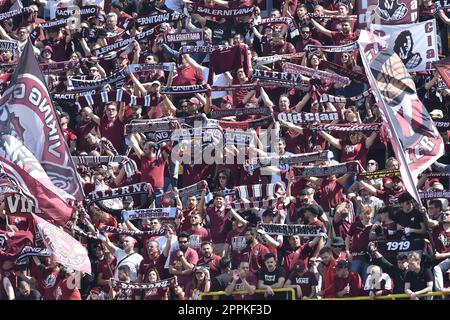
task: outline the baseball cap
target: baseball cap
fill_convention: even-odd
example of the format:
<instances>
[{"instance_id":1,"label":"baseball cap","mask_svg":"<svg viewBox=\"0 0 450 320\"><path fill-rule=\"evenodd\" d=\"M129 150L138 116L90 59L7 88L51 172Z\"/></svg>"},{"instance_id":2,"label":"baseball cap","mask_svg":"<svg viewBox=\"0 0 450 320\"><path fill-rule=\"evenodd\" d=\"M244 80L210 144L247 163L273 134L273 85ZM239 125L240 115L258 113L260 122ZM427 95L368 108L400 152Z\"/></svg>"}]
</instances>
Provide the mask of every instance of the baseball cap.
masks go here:
<instances>
[{"instance_id":1,"label":"baseball cap","mask_svg":"<svg viewBox=\"0 0 450 320\"><path fill-rule=\"evenodd\" d=\"M443 111L439 109L435 109L433 110L429 113L430 115L431 116L437 118L442 118L444 117L443 112Z\"/></svg>"},{"instance_id":2,"label":"baseball cap","mask_svg":"<svg viewBox=\"0 0 450 320\"><path fill-rule=\"evenodd\" d=\"M193 104L197 104L196 105L200 104L200 102L198 98L193 97L189 99L189 102Z\"/></svg>"},{"instance_id":3,"label":"baseball cap","mask_svg":"<svg viewBox=\"0 0 450 320\"><path fill-rule=\"evenodd\" d=\"M350 265L348 261L344 260L339 260L338 262L337 260L336 267L338 269L349 268L349 264Z\"/></svg>"},{"instance_id":4,"label":"baseball cap","mask_svg":"<svg viewBox=\"0 0 450 320\"><path fill-rule=\"evenodd\" d=\"M306 269L306 265L304 261L305 260L298 260L295 265L295 270L298 271L304 271Z\"/></svg>"},{"instance_id":5,"label":"baseball cap","mask_svg":"<svg viewBox=\"0 0 450 320\"><path fill-rule=\"evenodd\" d=\"M152 82L151 81L151 86L155 85L153 84L159 84L157 85L161 86L161 82L157 80L156 80Z\"/></svg>"}]
</instances>

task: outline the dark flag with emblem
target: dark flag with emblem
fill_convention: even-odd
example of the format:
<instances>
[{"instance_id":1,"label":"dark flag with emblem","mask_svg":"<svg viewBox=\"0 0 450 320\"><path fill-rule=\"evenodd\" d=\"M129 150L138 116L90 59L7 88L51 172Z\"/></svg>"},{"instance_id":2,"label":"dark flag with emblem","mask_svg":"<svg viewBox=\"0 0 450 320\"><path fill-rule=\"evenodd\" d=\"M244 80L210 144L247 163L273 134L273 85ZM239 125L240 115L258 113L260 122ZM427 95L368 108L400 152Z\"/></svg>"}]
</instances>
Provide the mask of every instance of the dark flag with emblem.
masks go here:
<instances>
[{"instance_id":1,"label":"dark flag with emblem","mask_svg":"<svg viewBox=\"0 0 450 320\"><path fill-rule=\"evenodd\" d=\"M27 231L7 232L0 229L0 260L14 259L18 258L22 251L25 246L31 246L33 243L34 237L31 231Z\"/></svg>"},{"instance_id":2,"label":"dark flag with emblem","mask_svg":"<svg viewBox=\"0 0 450 320\"><path fill-rule=\"evenodd\" d=\"M34 205L42 210L45 218L53 220L62 226L72 217L74 210L71 202L83 200L84 195L55 111L30 41L28 41L9 86L0 100L0 163L8 177L14 180L25 196L32 200Z\"/></svg>"},{"instance_id":3,"label":"dark flag with emblem","mask_svg":"<svg viewBox=\"0 0 450 320\"><path fill-rule=\"evenodd\" d=\"M429 114L417 95L416 88L413 80L399 56L393 50L389 49L387 44L384 40L369 32L362 30L358 41L362 59L371 87L377 98L379 107L387 121L391 132L391 142L397 158L400 164L400 170L405 186L418 203L421 203L417 188L418 175L444 154L444 143Z\"/></svg>"}]
</instances>

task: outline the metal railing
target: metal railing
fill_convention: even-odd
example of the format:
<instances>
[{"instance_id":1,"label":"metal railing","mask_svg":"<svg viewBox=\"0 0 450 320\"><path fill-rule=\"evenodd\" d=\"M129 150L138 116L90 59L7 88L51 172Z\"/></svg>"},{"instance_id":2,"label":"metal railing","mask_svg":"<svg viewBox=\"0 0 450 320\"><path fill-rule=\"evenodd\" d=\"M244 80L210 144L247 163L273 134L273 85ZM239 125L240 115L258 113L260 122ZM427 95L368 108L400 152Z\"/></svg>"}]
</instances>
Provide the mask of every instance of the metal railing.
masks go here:
<instances>
[{"instance_id":1,"label":"metal railing","mask_svg":"<svg viewBox=\"0 0 450 320\"><path fill-rule=\"evenodd\" d=\"M251 294L247 291L242 290L244 291L234 291L229 294L228 294L224 291L208 292L204 292L200 293L198 300L203 300L203 297L208 296L214 296L233 295L247 295ZM291 295L291 300L295 300L295 292L293 288L279 288L277 289L273 289L274 293L280 293L284 292L292 294ZM257 289L256 288L255 293L265 293L268 292L264 289Z\"/></svg>"}]
</instances>

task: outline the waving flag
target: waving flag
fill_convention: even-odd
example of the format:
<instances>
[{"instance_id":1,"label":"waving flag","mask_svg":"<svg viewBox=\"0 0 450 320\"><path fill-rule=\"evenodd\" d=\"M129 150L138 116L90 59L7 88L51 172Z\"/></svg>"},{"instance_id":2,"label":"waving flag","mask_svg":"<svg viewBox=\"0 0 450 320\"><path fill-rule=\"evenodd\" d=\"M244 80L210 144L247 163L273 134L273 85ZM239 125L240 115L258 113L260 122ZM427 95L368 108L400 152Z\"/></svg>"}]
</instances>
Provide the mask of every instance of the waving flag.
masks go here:
<instances>
[{"instance_id":1,"label":"waving flag","mask_svg":"<svg viewBox=\"0 0 450 320\"><path fill-rule=\"evenodd\" d=\"M23 247L32 245L33 241L33 234L29 231L7 232L0 229L0 259L14 259L18 257L22 251Z\"/></svg>"},{"instance_id":2,"label":"waving flag","mask_svg":"<svg viewBox=\"0 0 450 320\"><path fill-rule=\"evenodd\" d=\"M447 86L449 89L450 87L450 57L445 58L445 59L434 62L433 64L439 74L440 75Z\"/></svg>"},{"instance_id":3,"label":"waving flag","mask_svg":"<svg viewBox=\"0 0 450 320\"><path fill-rule=\"evenodd\" d=\"M381 110L388 123L392 136L391 141L397 158L400 164L400 171L407 190L420 203L420 198L416 188L418 175L444 154L444 145L443 140L426 109L417 96L415 84L399 56L393 50L389 48L386 42L373 34L363 30L358 40L361 55L371 87L377 98Z\"/></svg>"},{"instance_id":4,"label":"waving flag","mask_svg":"<svg viewBox=\"0 0 450 320\"><path fill-rule=\"evenodd\" d=\"M0 162L5 172L22 190L25 195L32 200L34 205L42 210L48 219L51 219L61 225L65 224L71 217L74 209L68 201L82 200L84 196L69 152L47 89L30 41L28 41L9 86L0 100Z\"/></svg>"},{"instance_id":5,"label":"waving flag","mask_svg":"<svg viewBox=\"0 0 450 320\"><path fill-rule=\"evenodd\" d=\"M31 214L34 220L37 230L41 236L46 247L50 252L53 261L75 270L91 274L91 266L87 251L81 244L70 235L63 230L41 218L33 214Z\"/></svg>"}]
</instances>

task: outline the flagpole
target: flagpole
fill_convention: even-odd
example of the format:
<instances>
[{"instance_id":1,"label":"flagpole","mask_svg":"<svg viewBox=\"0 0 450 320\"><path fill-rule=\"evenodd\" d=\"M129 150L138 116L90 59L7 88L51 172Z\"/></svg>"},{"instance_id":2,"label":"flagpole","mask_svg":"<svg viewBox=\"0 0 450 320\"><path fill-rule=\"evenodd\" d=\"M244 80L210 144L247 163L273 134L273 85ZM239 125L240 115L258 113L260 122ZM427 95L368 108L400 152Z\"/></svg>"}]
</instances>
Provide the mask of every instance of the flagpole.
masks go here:
<instances>
[{"instance_id":1,"label":"flagpole","mask_svg":"<svg viewBox=\"0 0 450 320\"><path fill-rule=\"evenodd\" d=\"M414 195L420 207L423 207L417 188L408 165L406 159L404 152L403 146L400 142L393 125L392 120L388 111L384 112L384 110L387 110L387 107L378 90L378 88L376 85L376 81L369 67L365 58L361 58L362 61L366 70L370 71L365 73L368 75L369 82L376 96L381 104L382 104L383 108L383 113L387 120L388 125L391 132L391 136L395 139L396 144L402 149L397 152L401 159L402 165L406 170L407 178L412 186ZM359 45L359 50L361 55L363 56L365 55L360 46ZM408 71L406 71L410 77L411 77Z\"/></svg>"}]
</instances>

